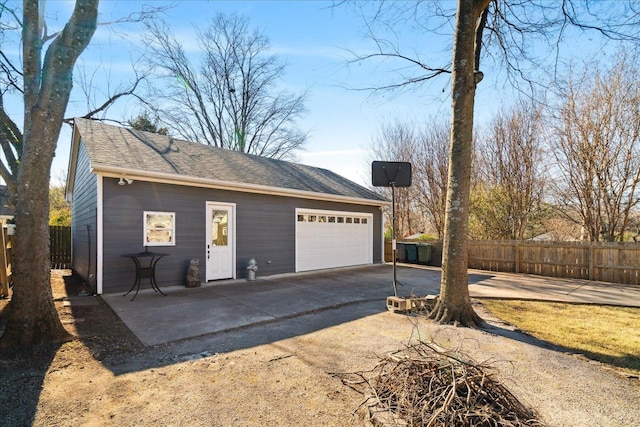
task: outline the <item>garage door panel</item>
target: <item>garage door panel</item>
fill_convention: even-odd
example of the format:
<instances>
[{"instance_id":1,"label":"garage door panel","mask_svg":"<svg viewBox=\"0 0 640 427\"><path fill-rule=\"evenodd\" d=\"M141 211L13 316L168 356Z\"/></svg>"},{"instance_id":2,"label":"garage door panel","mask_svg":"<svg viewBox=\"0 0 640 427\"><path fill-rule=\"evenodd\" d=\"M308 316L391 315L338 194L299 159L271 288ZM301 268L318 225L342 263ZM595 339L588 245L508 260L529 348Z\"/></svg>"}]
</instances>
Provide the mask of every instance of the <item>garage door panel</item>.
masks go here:
<instances>
[{"instance_id":1,"label":"garage door panel","mask_svg":"<svg viewBox=\"0 0 640 427\"><path fill-rule=\"evenodd\" d=\"M307 271L319 269L368 264L373 263L373 254L372 215L364 213L338 212L333 211L297 210L296 215L296 271Z\"/></svg>"}]
</instances>

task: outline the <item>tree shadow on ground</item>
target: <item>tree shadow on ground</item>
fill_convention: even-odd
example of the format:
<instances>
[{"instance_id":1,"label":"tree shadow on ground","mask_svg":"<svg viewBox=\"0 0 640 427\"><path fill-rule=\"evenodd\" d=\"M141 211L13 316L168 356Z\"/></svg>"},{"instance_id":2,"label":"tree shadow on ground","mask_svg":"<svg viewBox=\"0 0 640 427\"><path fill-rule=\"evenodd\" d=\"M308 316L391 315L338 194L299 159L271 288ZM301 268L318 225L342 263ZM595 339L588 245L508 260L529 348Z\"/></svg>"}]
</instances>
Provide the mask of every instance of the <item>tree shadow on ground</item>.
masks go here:
<instances>
[{"instance_id":1,"label":"tree shadow on ground","mask_svg":"<svg viewBox=\"0 0 640 427\"><path fill-rule=\"evenodd\" d=\"M320 309L250 325L209 335L192 337L168 343L145 347L134 334L102 298L90 293L90 289L80 276L70 273L60 276L64 282L58 280L58 286L64 286L64 292L59 291L56 303L62 322L69 332L76 337L76 342L89 352L90 356L116 375L175 364L212 354L230 352L305 334L371 315L386 311L386 307L383 299L357 301L326 309ZM70 305L63 306L64 301L60 295L66 295L73 300ZM50 363L55 357L54 351L46 363ZM35 400L37 406L37 396L32 396Z\"/></svg>"},{"instance_id":2,"label":"tree shadow on ground","mask_svg":"<svg viewBox=\"0 0 640 427\"><path fill-rule=\"evenodd\" d=\"M375 315L387 311L383 301L377 300L373 301L368 300L346 304L342 306L316 310L292 316L244 326L234 329L143 348L135 354L131 353L113 354L108 358L104 360L104 365L116 375L120 375L142 370L151 369L194 360L216 354L227 353L274 343L298 336L309 334L320 330L347 323L366 317Z\"/></svg>"},{"instance_id":3,"label":"tree shadow on ground","mask_svg":"<svg viewBox=\"0 0 640 427\"><path fill-rule=\"evenodd\" d=\"M496 276L493 274L469 273L468 276L468 284L474 284L494 278Z\"/></svg>"},{"instance_id":4,"label":"tree shadow on ground","mask_svg":"<svg viewBox=\"0 0 640 427\"><path fill-rule=\"evenodd\" d=\"M52 362L62 344L45 345L21 348L4 348L0 350L0 426L27 426L33 424L43 384ZM2 313L8 310L6 305L0 312L0 317L4 317Z\"/></svg>"},{"instance_id":5,"label":"tree shadow on ground","mask_svg":"<svg viewBox=\"0 0 640 427\"><path fill-rule=\"evenodd\" d=\"M141 350L144 346L138 339L124 324L112 309L99 297L91 294L91 289L78 274L73 273L63 276L66 294L71 297L78 296L74 301L83 301L86 297L87 303L72 303L67 306L65 311L61 312L61 317L66 316L73 325L72 332L87 348L96 360L100 360L117 353Z\"/></svg>"},{"instance_id":6,"label":"tree shadow on ground","mask_svg":"<svg viewBox=\"0 0 640 427\"><path fill-rule=\"evenodd\" d=\"M69 343L59 343L18 348L0 348L0 426L27 426L33 424L37 411L38 405L46 376L57 369L55 361L63 347L68 360L63 360L59 363L75 363L73 353L84 346L94 358L99 361L117 354L128 354L143 348L141 343L102 299L93 295L89 286L76 274L64 274L60 271L52 274L52 288L55 305L61 321L65 327L75 338ZM8 319L11 300L0 300L0 336L3 335ZM84 298L92 304L65 305L65 299L62 295ZM80 342L80 346L73 345L73 342Z\"/></svg>"}]
</instances>

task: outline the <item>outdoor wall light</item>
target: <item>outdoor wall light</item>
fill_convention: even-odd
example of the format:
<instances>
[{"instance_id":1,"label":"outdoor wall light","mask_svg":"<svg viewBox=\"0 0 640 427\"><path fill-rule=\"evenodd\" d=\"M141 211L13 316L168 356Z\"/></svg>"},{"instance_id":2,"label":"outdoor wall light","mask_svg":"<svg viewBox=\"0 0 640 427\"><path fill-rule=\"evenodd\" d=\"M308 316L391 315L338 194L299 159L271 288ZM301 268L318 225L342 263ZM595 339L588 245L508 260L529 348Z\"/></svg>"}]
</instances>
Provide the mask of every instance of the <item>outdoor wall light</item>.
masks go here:
<instances>
[{"instance_id":1,"label":"outdoor wall light","mask_svg":"<svg viewBox=\"0 0 640 427\"><path fill-rule=\"evenodd\" d=\"M130 185L131 184L133 183L133 180L128 178L122 177L121 177L118 182L118 185L122 186L126 184L125 183Z\"/></svg>"}]
</instances>

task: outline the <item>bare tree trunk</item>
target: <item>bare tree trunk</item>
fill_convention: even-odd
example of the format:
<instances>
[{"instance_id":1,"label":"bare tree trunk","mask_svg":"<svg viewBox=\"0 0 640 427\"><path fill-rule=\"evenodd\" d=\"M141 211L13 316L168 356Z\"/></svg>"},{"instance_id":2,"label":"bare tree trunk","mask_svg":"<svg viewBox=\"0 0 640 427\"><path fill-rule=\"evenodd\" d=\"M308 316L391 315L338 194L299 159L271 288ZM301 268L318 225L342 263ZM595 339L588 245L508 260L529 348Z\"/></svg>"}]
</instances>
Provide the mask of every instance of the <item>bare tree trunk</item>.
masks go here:
<instances>
[{"instance_id":1,"label":"bare tree trunk","mask_svg":"<svg viewBox=\"0 0 640 427\"><path fill-rule=\"evenodd\" d=\"M14 245L15 256L14 271L14 291L12 296L10 317L2 340L3 344L22 345L41 344L47 342L58 342L68 338L68 334L60 322L53 299L50 283L49 211L48 193L51 159L56 145L49 145L38 151L26 150L21 162L21 169L18 179L18 199L16 209L16 225L17 233ZM57 126L47 121L45 112L39 111L33 118L33 130L25 135L25 141L57 141L60 124L57 131L53 128Z\"/></svg>"},{"instance_id":2,"label":"bare tree trunk","mask_svg":"<svg viewBox=\"0 0 640 427\"><path fill-rule=\"evenodd\" d=\"M489 0L459 0L458 5L452 74L452 121L447 202L443 248L442 275L440 297L436 306L430 314L430 318L442 323L452 323L468 326L480 326L483 321L475 312L471 305L468 287L467 266L467 249L473 130L474 104L476 82L475 77L476 32L479 19Z\"/></svg>"},{"instance_id":3,"label":"bare tree trunk","mask_svg":"<svg viewBox=\"0 0 640 427\"><path fill-rule=\"evenodd\" d=\"M14 258L14 289L7 326L0 342L1 347L20 346L62 341L68 338L68 334L60 322L54 303L50 284L49 237L48 227L49 209L48 192L51 165L72 86L72 70L78 57L88 44L96 28L98 0L78 0L71 17L61 33L52 41L42 61L41 28L39 3L25 0L23 27L24 112L23 148L17 180L16 227L17 231Z\"/></svg>"}]
</instances>

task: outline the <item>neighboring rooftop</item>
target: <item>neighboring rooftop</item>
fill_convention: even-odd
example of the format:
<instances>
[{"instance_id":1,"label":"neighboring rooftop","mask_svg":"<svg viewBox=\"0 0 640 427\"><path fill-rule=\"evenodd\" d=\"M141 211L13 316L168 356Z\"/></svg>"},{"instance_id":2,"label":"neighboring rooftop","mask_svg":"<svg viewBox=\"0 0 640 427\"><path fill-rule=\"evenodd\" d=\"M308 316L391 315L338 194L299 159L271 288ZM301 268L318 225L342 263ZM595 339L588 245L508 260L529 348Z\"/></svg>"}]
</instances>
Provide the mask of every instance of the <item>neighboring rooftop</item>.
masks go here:
<instances>
[{"instance_id":1,"label":"neighboring rooftop","mask_svg":"<svg viewBox=\"0 0 640 427\"><path fill-rule=\"evenodd\" d=\"M219 182L237 183L240 187L247 184L258 186L304 191L376 201L387 202L382 196L335 173L325 169L272 159L178 139L168 136L105 124L101 122L78 118L74 120L76 130L86 148L93 168L97 170L103 168L116 168L143 176L157 174L191 177Z\"/></svg>"}]
</instances>

